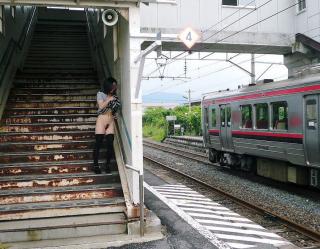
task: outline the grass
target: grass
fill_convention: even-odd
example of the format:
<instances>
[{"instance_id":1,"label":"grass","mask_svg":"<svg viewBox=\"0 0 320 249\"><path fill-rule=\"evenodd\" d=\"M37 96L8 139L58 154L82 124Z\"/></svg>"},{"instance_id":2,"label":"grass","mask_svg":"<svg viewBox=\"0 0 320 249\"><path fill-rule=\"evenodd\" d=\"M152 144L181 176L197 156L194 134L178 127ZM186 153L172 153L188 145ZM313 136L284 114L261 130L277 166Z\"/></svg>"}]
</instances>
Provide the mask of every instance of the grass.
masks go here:
<instances>
[{"instance_id":1,"label":"grass","mask_svg":"<svg viewBox=\"0 0 320 249\"><path fill-rule=\"evenodd\" d=\"M165 127L157 127L150 125L146 125L144 126L143 127L143 137L150 138L153 140L158 141L160 141L164 139L166 135L166 132Z\"/></svg>"}]
</instances>

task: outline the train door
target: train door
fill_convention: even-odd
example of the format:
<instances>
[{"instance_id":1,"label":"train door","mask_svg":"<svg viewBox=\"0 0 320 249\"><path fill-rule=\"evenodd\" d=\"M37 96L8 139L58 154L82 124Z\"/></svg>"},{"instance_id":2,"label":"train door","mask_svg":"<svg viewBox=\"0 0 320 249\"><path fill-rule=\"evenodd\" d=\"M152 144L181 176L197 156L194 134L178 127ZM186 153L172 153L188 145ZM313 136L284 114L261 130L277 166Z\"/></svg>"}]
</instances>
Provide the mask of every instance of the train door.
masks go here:
<instances>
[{"instance_id":1,"label":"train door","mask_svg":"<svg viewBox=\"0 0 320 249\"><path fill-rule=\"evenodd\" d=\"M320 99L319 95L309 95L305 97L305 145L307 161L312 165L320 165L320 157L319 124L319 99Z\"/></svg>"},{"instance_id":2,"label":"train door","mask_svg":"<svg viewBox=\"0 0 320 249\"><path fill-rule=\"evenodd\" d=\"M232 149L232 134L231 113L231 109L230 105L221 105L220 108L220 135L221 143L224 149Z\"/></svg>"}]
</instances>

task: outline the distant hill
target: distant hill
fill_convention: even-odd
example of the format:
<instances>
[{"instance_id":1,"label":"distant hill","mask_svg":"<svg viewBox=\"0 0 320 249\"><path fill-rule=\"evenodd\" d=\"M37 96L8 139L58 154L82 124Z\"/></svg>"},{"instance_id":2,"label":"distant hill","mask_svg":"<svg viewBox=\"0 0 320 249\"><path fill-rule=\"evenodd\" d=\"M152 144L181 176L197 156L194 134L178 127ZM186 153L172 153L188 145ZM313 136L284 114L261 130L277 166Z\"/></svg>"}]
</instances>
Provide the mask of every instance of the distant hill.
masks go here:
<instances>
[{"instance_id":1,"label":"distant hill","mask_svg":"<svg viewBox=\"0 0 320 249\"><path fill-rule=\"evenodd\" d=\"M180 104L187 103L187 101L183 96L179 94L162 92L159 92L150 94L146 95L143 95L143 103L176 103Z\"/></svg>"}]
</instances>

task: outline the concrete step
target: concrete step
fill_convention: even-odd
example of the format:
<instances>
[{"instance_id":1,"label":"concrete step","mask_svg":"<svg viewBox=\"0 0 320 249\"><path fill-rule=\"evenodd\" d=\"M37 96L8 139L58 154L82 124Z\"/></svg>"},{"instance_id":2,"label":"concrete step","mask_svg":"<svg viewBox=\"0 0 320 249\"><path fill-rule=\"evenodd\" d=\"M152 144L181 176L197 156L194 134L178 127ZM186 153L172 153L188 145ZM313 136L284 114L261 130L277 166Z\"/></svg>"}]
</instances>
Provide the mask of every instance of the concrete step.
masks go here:
<instances>
[{"instance_id":1,"label":"concrete step","mask_svg":"<svg viewBox=\"0 0 320 249\"><path fill-rule=\"evenodd\" d=\"M92 93L84 94L74 93L58 94L60 95L47 93L48 94L36 94L26 93L10 95L8 99L8 100L13 102L18 101L26 101L30 102L37 101L41 101L45 102L50 101L75 101L92 100L96 100L96 90Z\"/></svg>"},{"instance_id":2,"label":"concrete step","mask_svg":"<svg viewBox=\"0 0 320 249\"><path fill-rule=\"evenodd\" d=\"M88 70L93 70L93 68L92 63L88 62L86 62L86 64L79 63L73 62L75 63L67 63L59 62L54 64L50 60L49 63L43 63L42 61L40 65L39 62L31 63L26 63L24 66L24 70L48 70L52 69L53 71L58 70L64 70L68 69L77 70L81 69Z\"/></svg>"},{"instance_id":3,"label":"concrete step","mask_svg":"<svg viewBox=\"0 0 320 249\"><path fill-rule=\"evenodd\" d=\"M15 124L29 124L54 123L60 123L58 122L67 123L76 123L91 122L95 122L98 115L94 114L66 114L64 115L15 115L10 117L6 117L5 114L2 118L1 123L6 125Z\"/></svg>"},{"instance_id":4,"label":"concrete step","mask_svg":"<svg viewBox=\"0 0 320 249\"><path fill-rule=\"evenodd\" d=\"M96 75L92 73L88 74L87 73L81 74L63 73L65 74L59 73L54 73L50 74L46 73L42 74L41 73L37 74L29 73L23 73L19 72L21 73L16 74L15 80L23 80L21 79L28 81L28 80L37 81L44 81L53 80L57 81L68 80L76 81L97 80Z\"/></svg>"},{"instance_id":5,"label":"concrete step","mask_svg":"<svg viewBox=\"0 0 320 249\"><path fill-rule=\"evenodd\" d=\"M93 76L94 77L82 79L84 78L74 79L56 79L52 78L48 79L40 79L36 78L32 79L28 78L24 79L20 78L16 78L14 79L14 83L16 86L23 87L24 85L29 88L30 87L47 87L60 88L71 87L69 88L78 87L83 88L86 86L92 87L93 85L99 87L98 80Z\"/></svg>"},{"instance_id":6,"label":"concrete step","mask_svg":"<svg viewBox=\"0 0 320 249\"><path fill-rule=\"evenodd\" d=\"M6 221L38 218L45 218L66 216L87 215L91 214L120 213L125 212L125 203L123 197L116 197L112 198L89 200L79 200L65 201L49 202L18 204L0 205L0 222Z\"/></svg>"},{"instance_id":7,"label":"concrete step","mask_svg":"<svg viewBox=\"0 0 320 249\"><path fill-rule=\"evenodd\" d=\"M38 60L31 60L25 61L24 67L27 68L93 68L92 63L91 61L75 61L55 60L49 60L44 58L44 59L40 61Z\"/></svg>"},{"instance_id":8,"label":"concrete step","mask_svg":"<svg viewBox=\"0 0 320 249\"><path fill-rule=\"evenodd\" d=\"M47 175L27 175L11 176L7 176L4 178L0 178L0 190L20 189L35 188L65 187L91 185L109 183L113 183L120 182L119 176L117 172L114 172L106 174L96 174L92 172L84 173L61 174L55 175L56 174Z\"/></svg>"},{"instance_id":9,"label":"concrete step","mask_svg":"<svg viewBox=\"0 0 320 249\"><path fill-rule=\"evenodd\" d=\"M50 86L52 85L47 83L46 87L17 87L11 90L10 95L15 96L13 95L20 94L18 95L29 94L52 94L65 95L69 94L73 95L78 94L80 95L85 94L90 94L95 95L98 91L98 87L94 85L95 86L92 86L88 85L88 86L84 88L78 85L79 86L68 87L64 87L62 86L58 88Z\"/></svg>"},{"instance_id":10,"label":"concrete step","mask_svg":"<svg viewBox=\"0 0 320 249\"><path fill-rule=\"evenodd\" d=\"M44 174L48 175L55 174L73 174L93 172L93 160L82 160L80 161L65 161L49 162L51 161L43 162L33 162L13 163L9 163L1 164L0 171L0 177L13 176L29 175ZM112 158L109 166L110 166L111 171L117 172L118 170L116 159ZM105 167L106 163L105 157L99 160L99 164L101 168ZM101 151L102 155L104 154L104 150Z\"/></svg>"},{"instance_id":11,"label":"concrete step","mask_svg":"<svg viewBox=\"0 0 320 249\"><path fill-rule=\"evenodd\" d=\"M7 117L23 115L25 116L38 115L51 115L55 116L60 115L69 115L96 114L97 112L97 108L95 107L56 107L55 109L41 108L14 108L6 109L3 116L4 118Z\"/></svg>"},{"instance_id":12,"label":"concrete step","mask_svg":"<svg viewBox=\"0 0 320 249\"><path fill-rule=\"evenodd\" d=\"M60 122L54 123L29 124L13 124L0 126L0 133L13 132L25 133L34 132L44 132L75 131L90 131L94 132L95 126L95 122L91 121L93 122L70 123L69 122L65 123Z\"/></svg>"},{"instance_id":13,"label":"concrete step","mask_svg":"<svg viewBox=\"0 0 320 249\"><path fill-rule=\"evenodd\" d=\"M120 183L112 183L110 184L88 185L77 186L63 187L52 187L24 189L16 189L4 190L0 191L0 205L16 204L23 203L29 203L52 202L58 201L81 200L100 199L109 198L122 197L123 195Z\"/></svg>"},{"instance_id":14,"label":"concrete step","mask_svg":"<svg viewBox=\"0 0 320 249\"><path fill-rule=\"evenodd\" d=\"M48 162L16 163L1 164L0 171L0 177L23 175L48 174L46 175L55 174L64 174L79 173L92 172L93 164L93 160L87 161L89 160L82 160L80 161L68 161L52 162ZM111 164L113 172L114 171L118 170L114 162ZM106 163L102 159L100 163L102 167Z\"/></svg>"},{"instance_id":15,"label":"concrete step","mask_svg":"<svg viewBox=\"0 0 320 249\"><path fill-rule=\"evenodd\" d=\"M95 136L94 131L82 131L76 130L78 131L57 132L58 131L52 132L41 132L19 133L0 133L0 141L1 143L12 142L16 142L37 141L74 141L90 139L94 139Z\"/></svg>"},{"instance_id":16,"label":"concrete step","mask_svg":"<svg viewBox=\"0 0 320 249\"><path fill-rule=\"evenodd\" d=\"M43 141L31 142L9 142L0 144L0 151L4 153L7 152L24 152L31 151L35 152L40 151L48 151L69 150L91 149L93 149L94 141L94 140L89 139L91 140L68 141L47 141L41 142Z\"/></svg>"},{"instance_id":17,"label":"concrete step","mask_svg":"<svg viewBox=\"0 0 320 249\"><path fill-rule=\"evenodd\" d=\"M46 74L50 75L57 74L93 74L94 72L93 68L51 68L53 69L47 68L30 68L26 67L23 71L24 74Z\"/></svg>"},{"instance_id":18,"label":"concrete step","mask_svg":"<svg viewBox=\"0 0 320 249\"><path fill-rule=\"evenodd\" d=\"M7 176L4 178L0 178L0 191L6 190L15 189L22 189L33 188L31 189L40 188L65 187L91 185L101 184L108 183L119 183L120 181L118 173L114 172L106 174L96 174L93 172L86 173L82 173L62 174L54 175L56 174L46 175L27 175L11 176Z\"/></svg>"},{"instance_id":19,"label":"concrete step","mask_svg":"<svg viewBox=\"0 0 320 249\"><path fill-rule=\"evenodd\" d=\"M108 214L87 215L79 216L62 217L47 219L35 219L31 222L15 221L3 222L5 226L0 232L0 239L2 243L25 241L35 241L53 239L75 238L87 236L100 235L113 235L126 233L127 227L127 221L123 213L110 213Z\"/></svg>"},{"instance_id":20,"label":"concrete step","mask_svg":"<svg viewBox=\"0 0 320 249\"><path fill-rule=\"evenodd\" d=\"M0 152L0 164L24 163L29 162L27 163L36 162L50 162L50 161L54 162L63 161L86 160L93 160L93 149L84 149L80 150L70 150L48 151L39 151L17 152L13 152L7 153ZM104 150L100 150L100 159L105 158L105 154Z\"/></svg>"},{"instance_id":21,"label":"concrete step","mask_svg":"<svg viewBox=\"0 0 320 249\"><path fill-rule=\"evenodd\" d=\"M55 100L43 102L42 100L30 102L26 102L25 100L15 100L14 102L10 101L7 102L7 108L58 108L65 107L69 108L78 107L87 107L96 108L96 100L84 100L78 99L80 100L66 101L55 101Z\"/></svg>"}]
</instances>

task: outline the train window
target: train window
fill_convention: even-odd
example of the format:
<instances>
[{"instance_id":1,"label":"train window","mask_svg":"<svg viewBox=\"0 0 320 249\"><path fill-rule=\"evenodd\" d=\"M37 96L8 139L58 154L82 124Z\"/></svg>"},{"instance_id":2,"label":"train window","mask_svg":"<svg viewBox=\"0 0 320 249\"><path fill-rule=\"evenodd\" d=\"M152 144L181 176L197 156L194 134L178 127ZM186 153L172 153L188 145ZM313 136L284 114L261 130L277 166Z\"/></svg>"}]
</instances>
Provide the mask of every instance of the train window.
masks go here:
<instances>
[{"instance_id":1,"label":"train window","mask_svg":"<svg viewBox=\"0 0 320 249\"><path fill-rule=\"evenodd\" d=\"M226 109L222 108L220 110L220 117L221 123L221 127L225 127L225 110Z\"/></svg>"},{"instance_id":2,"label":"train window","mask_svg":"<svg viewBox=\"0 0 320 249\"><path fill-rule=\"evenodd\" d=\"M240 107L241 111L241 128L251 129L252 127L252 106L250 105L244 105Z\"/></svg>"},{"instance_id":3,"label":"train window","mask_svg":"<svg viewBox=\"0 0 320 249\"><path fill-rule=\"evenodd\" d=\"M226 110L227 125L229 127L231 127L231 107L227 107Z\"/></svg>"},{"instance_id":4,"label":"train window","mask_svg":"<svg viewBox=\"0 0 320 249\"><path fill-rule=\"evenodd\" d=\"M211 111L211 127L216 127L216 110L213 108Z\"/></svg>"},{"instance_id":5,"label":"train window","mask_svg":"<svg viewBox=\"0 0 320 249\"><path fill-rule=\"evenodd\" d=\"M264 103L260 104L256 104L256 128L259 129L268 129L269 123L269 117L268 108L268 104Z\"/></svg>"},{"instance_id":6,"label":"train window","mask_svg":"<svg viewBox=\"0 0 320 249\"><path fill-rule=\"evenodd\" d=\"M272 124L273 129L278 130L288 130L288 109L287 102L274 102L276 103L272 103L272 118L273 126Z\"/></svg>"},{"instance_id":7,"label":"train window","mask_svg":"<svg viewBox=\"0 0 320 249\"><path fill-rule=\"evenodd\" d=\"M237 6L238 4L238 0L222 0L222 5Z\"/></svg>"},{"instance_id":8,"label":"train window","mask_svg":"<svg viewBox=\"0 0 320 249\"><path fill-rule=\"evenodd\" d=\"M205 108L204 111L204 116L206 127L208 126L208 108Z\"/></svg>"},{"instance_id":9,"label":"train window","mask_svg":"<svg viewBox=\"0 0 320 249\"><path fill-rule=\"evenodd\" d=\"M306 108L307 124L308 129L316 129L317 121L317 105L316 100L308 100L306 104Z\"/></svg>"}]
</instances>

